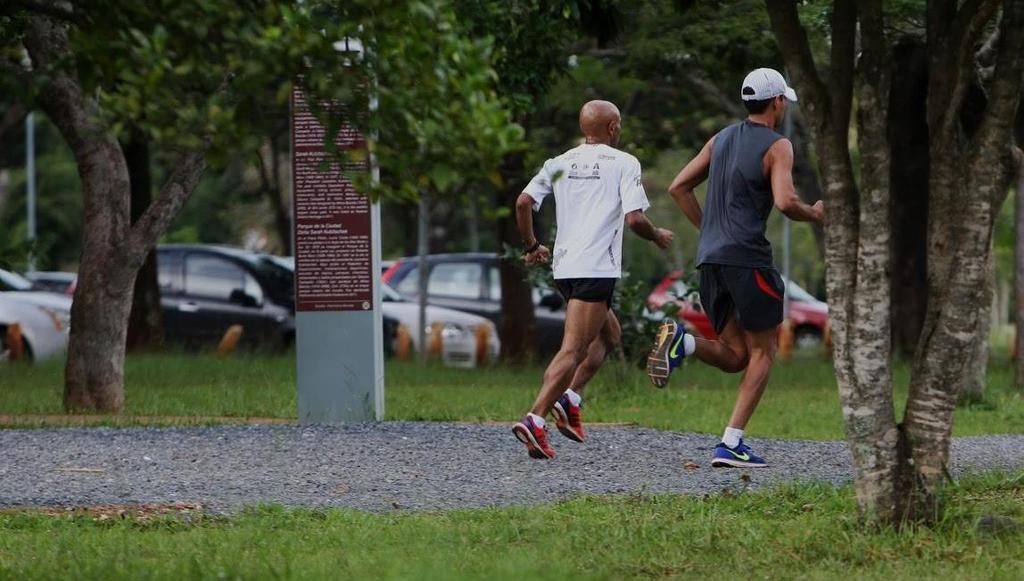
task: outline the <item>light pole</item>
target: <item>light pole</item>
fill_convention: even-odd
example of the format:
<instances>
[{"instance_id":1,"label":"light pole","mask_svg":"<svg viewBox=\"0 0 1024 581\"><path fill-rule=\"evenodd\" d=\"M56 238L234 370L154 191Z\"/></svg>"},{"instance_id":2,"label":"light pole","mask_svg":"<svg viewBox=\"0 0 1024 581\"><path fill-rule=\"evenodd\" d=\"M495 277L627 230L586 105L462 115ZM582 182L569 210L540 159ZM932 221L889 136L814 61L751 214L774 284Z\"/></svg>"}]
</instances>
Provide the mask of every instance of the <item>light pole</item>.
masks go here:
<instances>
[{"instance_id":1,"label":"light pole","mask_svg":"<svg viewBox=\"0 0 1024 581\"><path fill-rule=\"evenodd\" d=\"M789 322L790 300L790 296L788 289L790 282L791 237L792 221L783 214L783 273L785 281L785 291L783 297L783 318L784 322ZM783 135L792 141L793 128L792 127L793 122L792 118L793 114L792 105L787 107L783 122Z\"/></svg>"},{"instance_id":2,"label":"light pole","mask_svg":"<svg viewBox=\"0 0 1024 581\"><path fill-rule=\"evenodd\" d=\"M27 202L27 240L29 244L28 265L28 271L35 271L35 263L36 217L36 184L35 155L34 114L30 111L26 116L25 126L26 130L26 180Z\"/></svg>"}]
</instances>

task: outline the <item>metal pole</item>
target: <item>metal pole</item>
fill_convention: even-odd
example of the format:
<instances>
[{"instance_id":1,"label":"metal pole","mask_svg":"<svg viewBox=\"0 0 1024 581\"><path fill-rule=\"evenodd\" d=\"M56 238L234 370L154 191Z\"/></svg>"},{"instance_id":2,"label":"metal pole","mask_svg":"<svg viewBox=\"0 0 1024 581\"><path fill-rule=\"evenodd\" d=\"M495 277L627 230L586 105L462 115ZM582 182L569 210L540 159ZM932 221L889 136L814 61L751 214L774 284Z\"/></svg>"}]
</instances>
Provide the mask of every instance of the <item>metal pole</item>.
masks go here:
<instances>
[{"instance_id":1,"label":"metal pole","mask_svg":"<svg viewBox=\"0 0 1024 581\"><path fill-rule=\"evenodd\" d=\"M35 155L34 116L30 111L26 116L26 179L27 201L27 239L29 243L28 271L35 271L35 250L34 245L36 238L36 180Z\"/></svg>"},{"instance_id":2,"label":"metal pole","mask_svg":"<svg viewBox=\"0 0 1024 581\"><path fill-rule=\"evenodd\" d=\"M428 283L428 265L427 256L429 251L428 244L429 214L429 205L427 193L423 191L420 196L418 222L418 269L419 279L418 283L419 305L419 335L418 339L419 353L419 362L424 365L428 359L427 330L427 318L426 314Z\"/></svg>"},{"instance_id":3,"label":"metal pole","mask_svg":"<svg viewBox=\"0 0 1024 581\"><path fill-rule=\"evenodd\" d=\"M392 339L383 337L383 321L382 302L383 298L381 270L382 244L381 216L382 204L378 201L372 203L371 208L373 256L372 274L374 283L374 297L373 308L375 375L374 379L375 419L383 422L385 410L385 373L383 341ZM378 85L376 77L371 75L368 79L369 91L368 108L371 116L377 115L379 108ZM369 147L369 163L372 183L377 188L380 184L380 171L379 162L374 150ZM371 133L374 143L379 142L379 132L375 129ZM370 51L366 51L366 57L371 60L375 55Z\"/></svg>"},{"instance_id":4,"label":"metal pole","mask_svg":"<svg viewBox=\"0 0 1024 581\"><path fill-rule=\"evenodd\" d=\"M786 289L783 300L783 320L788 322L790 311L790 296L788 289L790 283L791 239L792 221L783 214L783 274L785 281ZM787 109L783 122L783 135L788 139L792 139L792 118L793 112L790 105Z\"/></svg>"},{"instance_id":5,"label":"metal pole","mask_svg":"<svg viewBox=\"0 0 1024 581\"><path fill-rule=\"evenodd\" d=\"M480 247L479 228L478 221L479 217L478 202L475 194L469 195L468 216L469 222L470 250L473 252L480 252Z\"/></svg>"}]
</instances>

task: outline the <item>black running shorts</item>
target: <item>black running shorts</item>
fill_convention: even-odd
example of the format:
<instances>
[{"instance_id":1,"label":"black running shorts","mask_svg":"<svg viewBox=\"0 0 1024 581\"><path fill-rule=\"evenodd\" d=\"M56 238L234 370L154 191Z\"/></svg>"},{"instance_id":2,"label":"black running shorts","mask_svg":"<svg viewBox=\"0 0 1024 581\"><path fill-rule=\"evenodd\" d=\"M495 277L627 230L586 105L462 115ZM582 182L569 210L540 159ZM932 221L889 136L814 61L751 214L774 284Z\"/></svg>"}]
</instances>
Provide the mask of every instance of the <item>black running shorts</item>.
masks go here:
<instances>
[{"instance_id":1,"label":"black running shorts","mask_svg":"<svg viewBox=\"0 0 1024 581\"><path fill-rule=\"evenodd\" d=\"M741 327L748 331L760 331L770 329L781 324L783 320L783 297L785 290L782 278L774 268L739 267L714 264L703 264L700 268L700 297L702 305L716 332L720 334L734 313Z\"/></svg>"},{"instance_id":2,"label":"black running shorts","mask_svg":"<svg viewBox=\"0 0 1024 581\"><path fill-rule=\"evenodd\" d=\"M555 279L555 285L567 303L571 298L587 302L605 302L610 310L612 304L612 300L617 279L613 278L572 278L568 279Z\"/></svg>"}]
</instances>

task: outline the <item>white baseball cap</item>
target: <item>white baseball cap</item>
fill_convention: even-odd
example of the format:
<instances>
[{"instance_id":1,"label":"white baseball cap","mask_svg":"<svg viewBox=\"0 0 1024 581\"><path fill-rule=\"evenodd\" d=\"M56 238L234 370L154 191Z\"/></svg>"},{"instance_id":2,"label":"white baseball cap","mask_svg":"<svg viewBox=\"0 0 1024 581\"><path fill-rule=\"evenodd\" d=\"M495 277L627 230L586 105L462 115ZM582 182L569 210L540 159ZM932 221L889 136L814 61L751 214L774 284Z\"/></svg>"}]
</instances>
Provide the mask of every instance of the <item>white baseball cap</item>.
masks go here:
<instances>
[{"instance_id":1,"label":"white baseball cap","mask_svg":"<svg viewBox=\"0 0 1024 581\"><path fill-rule=\"evenodd\" d=\"M795 91L788 86L782 74L772 68L759 68L749 73L745 78L742 85L741 97L744 101L763 100L771 99L778 96L783 95L789 100L794 102L798 100Z\"/></svg>"}]
</instances>

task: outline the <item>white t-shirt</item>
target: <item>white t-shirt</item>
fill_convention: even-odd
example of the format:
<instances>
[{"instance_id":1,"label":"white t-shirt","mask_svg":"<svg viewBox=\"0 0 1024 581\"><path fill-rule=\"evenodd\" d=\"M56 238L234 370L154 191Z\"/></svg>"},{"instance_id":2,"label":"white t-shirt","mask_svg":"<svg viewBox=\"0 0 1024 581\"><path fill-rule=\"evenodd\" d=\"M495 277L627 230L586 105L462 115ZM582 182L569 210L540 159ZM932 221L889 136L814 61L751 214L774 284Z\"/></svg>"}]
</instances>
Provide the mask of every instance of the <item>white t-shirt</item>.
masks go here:
<instances>
[{"instance_id":1,"label":"white t-shirt","mask_svg":"<svg viewBox=\"0 0 1024 581\"><path fill-rule=\"evenodd\" d=\"M547 161L523 191L533 198L535 211L539 210L544 199L553 192L556 204L557 233L552 256L554 279L583 278L619 278L621 274L622 243L625 213L637 210L644 211L650 206L642 184L640 163L634 156L603 144L583 144Z\"/></svg>"}]
</instances>

